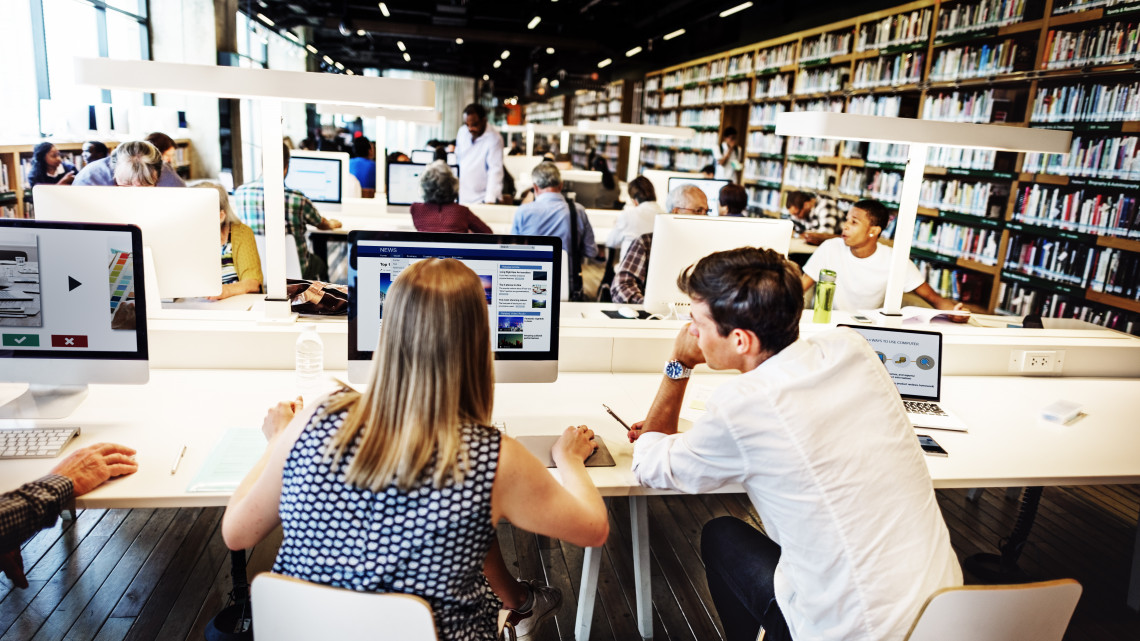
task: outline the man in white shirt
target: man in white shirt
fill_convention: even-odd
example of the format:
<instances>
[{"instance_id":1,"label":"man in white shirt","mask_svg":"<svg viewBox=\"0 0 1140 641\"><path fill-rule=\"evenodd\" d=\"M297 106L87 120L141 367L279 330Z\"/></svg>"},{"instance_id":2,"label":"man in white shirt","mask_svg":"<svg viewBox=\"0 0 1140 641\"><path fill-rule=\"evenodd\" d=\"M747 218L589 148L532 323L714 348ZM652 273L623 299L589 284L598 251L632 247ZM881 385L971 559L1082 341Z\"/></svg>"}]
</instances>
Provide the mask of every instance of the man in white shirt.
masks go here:
<instances>
[{"instance_id":1,"label":"man in white shirt","mask_svg":"<svg viewBox=\"0 0 1140 641\"><path fill-rule=\"evenodd\" d=\"M843 224L841 237L824 241L806 262L801 280L804 293L811 288L822 268L836 272L836 287L832 309L852 312L877 309L884 305L888 275L890 271L892 248L878 243L879 237L889 222L889 213L883 204L873 200L863 200L852 205ZM963 310L964 306L941 296L927 283L913 262L908 261L903 283L903 291L915 293L937 310ZM966 320L967 316L952 316L953 320Z\"/></svg>"},{"instance_id":2,"label":"man in white shirt","mask_svg":"<svg viewBox=\"0 0 1140 641\"><path fill-rule=\"evenodd\" d=\"M503 177L503 144L500 133L488 123L486 109L481 105L472 102L463 111L465 122L459 129L456 136L455 150L460 168L459 202L463 204L480 203L497 203L502 195Z\"/></svg>"},{"instance_id":3,"label":"man in white shirt","mask_svg":"<svg viewBox=\"0 0 1140 641\"><path fill-rule=\"evenodd\" d=\"M733 517L722 517L705 524L701 544L710 592L729 641L754 640L762 625L769 641L831 639L850 641L902 641L929 595L941 588L962 585L962 574L934 494L927 466L894 384L865 340L849 328L837 328L806 339L797 339L803 303L798 268L771 249L743 248L708 255L681 275L678 286L693 299L692 323L678 335L664 378L646 420L633 426L633 470L639 482L650 487L702 494L732 484L742 484L764 525L764 533ZM690 368L704 362L713 370L739 370L742 374L719 387L707 401L705 415L683 434L678 433L678 421Z\"/></svg>"}]
</instances>

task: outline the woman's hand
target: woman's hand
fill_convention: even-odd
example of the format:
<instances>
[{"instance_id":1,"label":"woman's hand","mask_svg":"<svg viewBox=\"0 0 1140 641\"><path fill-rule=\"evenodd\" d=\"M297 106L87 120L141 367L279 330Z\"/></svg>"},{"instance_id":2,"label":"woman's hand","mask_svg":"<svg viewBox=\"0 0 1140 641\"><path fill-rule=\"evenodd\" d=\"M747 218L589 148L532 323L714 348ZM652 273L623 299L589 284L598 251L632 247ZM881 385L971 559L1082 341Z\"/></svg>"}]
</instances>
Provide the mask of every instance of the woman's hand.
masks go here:
<instances>
[{"instance_id":1,"label":"woman's hand","mask_svg":"<svg viewBox=\"0 0 1140 641\"><path fill-rule=\"evenodd\" d=\"M71 185L75 178L76 174L73 172L68 172L65 176L61 178L57 185Z\"/></svg>"},{"instance_id":2,"label":"woman's hand","mask_svg":"<svg viewBox=\"0 0 1140 641\"><path fill-rule=\"evenodd\" d=\"M267 439L271 441L284 430L294 417L303 407L303 401L300 395L293 401L286 401L280 402L275 406L270 408L263 422L262 430Z\"/></svg>"},{"instance_id":3,"label":"woman's hand","mask_svg":"<svg viewBox=\"0 0 1140 641\"><path fill-rule=\"evenodd\" d=\"M567 428L559 439L552 447L552 455L557 466L561 467L570 462L583 462L599 447L594 440L594 432L584 425L576 426L572 426Z\"/></svg>"}]
</instances>

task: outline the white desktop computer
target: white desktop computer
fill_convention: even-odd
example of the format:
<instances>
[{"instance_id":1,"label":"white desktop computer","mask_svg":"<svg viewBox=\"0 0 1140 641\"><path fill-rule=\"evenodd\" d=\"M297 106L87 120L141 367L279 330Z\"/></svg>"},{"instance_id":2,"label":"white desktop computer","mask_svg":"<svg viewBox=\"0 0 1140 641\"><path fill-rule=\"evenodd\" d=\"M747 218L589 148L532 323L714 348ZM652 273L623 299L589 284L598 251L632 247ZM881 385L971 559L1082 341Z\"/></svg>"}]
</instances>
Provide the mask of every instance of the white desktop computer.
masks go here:
<instances>
[{"instance_id":1,"label":"white desktop computer","mask_svg":"<svg viewBox=\"0 0 1140 641\"><path fill-rule=\"evenodd\" d=\"M709 254L740 247L759 247L772 249L786 256L789 249L792 233L792 223L786 220L676 215L658 215L655 219L652 245L647 269L644 306L647 311L656 314L670 314L679 307L686 311L692 301L677 288L676 281L681 271Z\"/></svg>"},{"instance_id":2,"label":"white desktop computer","mask_svg":"<svg viewBox=\"0 0 1140 641\"><path fill-rule=\"evenodd\" d=\"M294 150L290 152L289 171L285 178L285 187L302 192L310 201L319 205L338 206L343 203L346 196L346 186L350 183L349 154L342 152L329 152Z\"/></svg>"},{"instance_id":3,"label":"white desktop computer","mask_svg":"<svg viewBox=\"0 0 1140 641\"><path fill-rule=\"evenodd\" d=\"M720 189L732 182L725 179L713 179L672 176L667 179L667 191L666 196L678 187L687 184L695 186L701 190L705 195L708 201L708 209L706 213L710 215L719 215L719 195Z\"/></svg>"},{"instance_id":4,"label":"white desktop computer","mask_svg":"<svg viewBox=\"0 0 1140 641\"><path fill-rule=\"evenodd\" d=\"M369 231L350 232L348 370L349 382L362 383L367 381L375 348L378 343L385 296L390 286L407 266L420 260L435 258L453 258L463 262L480 276L485 287L497 382L554 382L557 378L559 314L562 261L561 241L556 237Z\"/></svg>"},{"instance_id":5,"label":"white desktop computer","mask_svg":"<svg viewBox=\"0 0 1140 641\"><path fill-rule=\"evenodd\" d=\"M87 383L146 383L149 377L146 316L134 311L145 304L141 231L135 226L51 222L0 218L0 382L29 383L28 391L0 408L0 418L65 418L86 395Z\"/></svg>"},{"instance_id":6,"label":"white desktop computer","mask_svg":"<svg viewBox=\"0 0 1140 641\"><path fill-rule=\"evenodd\" d=\"M386 205L386 213L409 213L411 204L424 201L420 181L424 171L430 163L405 162L407 163L389 163L385 165ZM453 174L459 178L459 165L448 165Z\"/></svg>"}]
</instances>

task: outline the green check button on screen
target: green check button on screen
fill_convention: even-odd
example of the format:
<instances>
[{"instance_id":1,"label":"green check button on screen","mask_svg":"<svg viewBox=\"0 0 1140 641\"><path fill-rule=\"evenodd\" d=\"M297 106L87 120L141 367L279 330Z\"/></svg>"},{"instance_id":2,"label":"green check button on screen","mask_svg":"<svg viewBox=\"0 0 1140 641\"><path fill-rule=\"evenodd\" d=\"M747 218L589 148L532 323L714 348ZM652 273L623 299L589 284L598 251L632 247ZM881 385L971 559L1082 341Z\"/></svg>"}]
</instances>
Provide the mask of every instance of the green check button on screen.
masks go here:
<instances>
[{"instance_id":1,"label":"green check button on screen","mask_svg":"<svg viewBox=\"0 0 1140 641\"><path fill-rule=\"evenodd\" d=\"M6 334L2 335L2 345L6 347L39 347L39 334Z\"/></svg>"}]
</instances>

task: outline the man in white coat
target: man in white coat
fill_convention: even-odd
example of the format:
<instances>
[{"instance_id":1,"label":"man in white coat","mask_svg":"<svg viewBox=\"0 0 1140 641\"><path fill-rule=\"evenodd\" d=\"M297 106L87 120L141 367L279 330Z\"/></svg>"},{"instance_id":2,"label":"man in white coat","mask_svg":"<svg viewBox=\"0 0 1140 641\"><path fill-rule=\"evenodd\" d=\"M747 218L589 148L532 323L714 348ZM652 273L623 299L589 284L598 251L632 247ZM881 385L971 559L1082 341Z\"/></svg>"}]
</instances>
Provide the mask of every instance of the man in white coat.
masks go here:
<instances>
[{"instance_id":1,"label":"man in white coat","mask_svg":"<svg viewBox=\"0 0 1140 641\"><path fill-rule=\"evenodd\" d=\"M459 164L459 200L460 204L483 203L498 203L501 196L503 181L503 145L501 134L488 122L486 109L481 105L473 103L464 108L464 125L459 128L456 137L455 149Z\"/></svg>"}]
</instances>

